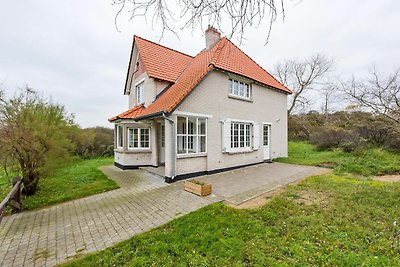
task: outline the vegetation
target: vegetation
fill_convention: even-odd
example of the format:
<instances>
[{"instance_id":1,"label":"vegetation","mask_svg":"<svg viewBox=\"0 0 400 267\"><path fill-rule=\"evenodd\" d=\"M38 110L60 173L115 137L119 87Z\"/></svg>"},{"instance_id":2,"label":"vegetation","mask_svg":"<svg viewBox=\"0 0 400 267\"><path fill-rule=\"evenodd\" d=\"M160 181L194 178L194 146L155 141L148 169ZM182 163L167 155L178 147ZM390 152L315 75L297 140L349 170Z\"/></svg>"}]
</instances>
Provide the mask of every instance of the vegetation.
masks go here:
<instances>
[{"instance_id":1,"label":"vegetation","mask_svg":"<svg viewBox=\"0 0 400 267\"><path fill-rule=\"evenodd\" d=\"M313 145L306 142L299 142L289 141L289 157L277 159L277 161L282 162L297 164L320 166L332 168L334 169L335 173L340 174L349 173L368 176L372 175L395 174L400 174L400 154L387 151L381 148L367 148L349 153L340 149L324 151L320 151Z\"/></svg>"},{"instance_id":2,"label":"vegetation","mask_svg":"<svg viewBox=\"0 0 400 267\"><path fill-rule=\"evenodd\" d=\"M109 128L102 127L86 128L82 129L75 125L71 129L70 138L74 146L73 154L83 158L89 158L109 156L113 156L114 144L114 130Z\"/></svg>"},{"instance_id":3,"label":"vegetation","mask_svg":"<svg viewBox=\"0 0 400 267\"><path fill-rule=\"evenodd\" d=\"M109 179L98 169L100 166L112 164L112 158L101 158L82 160L84 159L75 158L58 167L53 173L41 179L38 186L38 189L34 195L22 197L22 207L24 210L28 210L42 207L70 200L80 198L91 195L118 188L118 185L113 181ZM11 188L10 183L5 176L0 173L0 198L3 199Z\"/></svg>"},{"instance_id":4,"label":"vegetation","mask_svg":"<svg viewBox=\"0 0 400 267\"><path fill-rule=\"evenodd\" d=\"M332 174L310 178L296 186L291 186L264 206L254 210L236 210L221 204L215 204L175 220L163 226L120 243L115 246L66 264L63 266L311 266L400 266L400 259L391 245L392 226L395 219L400 217L400 210L398 206L400 199L400 183L384 184L379 182L360 180L352 176L340 177Z\"/></svg>"},{"instance_id":5,"label":"vegetation","mask_svg":"<svg viewBox=\"0 0 400 267\"><path fill-rule=\"evenodd\" d=\"M55 162L56 159L64 159L71 147L71 143L67 137L67 133L68 127L71 123L70 119L66 114L63 107L52 103L42 97L30 88L27 88L12 98L7 98L0 92L0 153L2 162L4 166L11 167L19 166L19 170L22 174L23 189L23 193L27 195L33 195L36 190L40 177L44 175L50 166L49 161Z\"/></svg>"}]
</instances>

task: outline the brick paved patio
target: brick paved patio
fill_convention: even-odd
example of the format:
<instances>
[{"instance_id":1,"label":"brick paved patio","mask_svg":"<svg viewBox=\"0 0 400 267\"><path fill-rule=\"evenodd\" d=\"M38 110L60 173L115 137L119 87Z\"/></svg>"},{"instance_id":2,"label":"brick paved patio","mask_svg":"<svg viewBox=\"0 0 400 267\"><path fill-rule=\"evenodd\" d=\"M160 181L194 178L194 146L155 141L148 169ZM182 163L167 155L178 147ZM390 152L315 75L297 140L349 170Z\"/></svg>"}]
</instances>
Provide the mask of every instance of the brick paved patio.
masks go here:
<instances>
[{"instance_id":1,"label":"brick paved patio","mask_svg":"<svg viewBox=\"0 0 400 267\"><path fill-rule=\"evenodd\" d=\"M159 177L141 170L127 171L122 171L114 167L108 166L101 170L117 182L122 188L89 197L46 208L5 217L0 225L0 266L52 266L72 259L86 253L100 250L140 233L161 225L173 219L220 200L212 196L201 198L182 190L182 183L180 182L168 185Z\"/></svg>"}]
</instances>

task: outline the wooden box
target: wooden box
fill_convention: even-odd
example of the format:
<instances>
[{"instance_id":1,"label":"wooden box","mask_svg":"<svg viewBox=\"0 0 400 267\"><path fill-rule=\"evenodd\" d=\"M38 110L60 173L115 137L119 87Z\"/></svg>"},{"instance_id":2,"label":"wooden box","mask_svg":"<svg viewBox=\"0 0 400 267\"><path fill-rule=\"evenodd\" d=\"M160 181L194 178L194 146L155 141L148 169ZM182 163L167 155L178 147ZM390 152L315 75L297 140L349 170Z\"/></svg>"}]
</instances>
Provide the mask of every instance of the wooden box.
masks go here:
<instances>
[{"instance_id":1,"label":"wooden box","mask_svg":"<svg viewBox=\"0 0 400 267\"><path fill-rule=\"evenodd\" d=\"M211 194L212 189L211 184L195 180L196 179L192 179L190 180L186 180L184 183L184 189L189 192L193 193L200 196L205 196Z\"/></svg>"}]
</instances>

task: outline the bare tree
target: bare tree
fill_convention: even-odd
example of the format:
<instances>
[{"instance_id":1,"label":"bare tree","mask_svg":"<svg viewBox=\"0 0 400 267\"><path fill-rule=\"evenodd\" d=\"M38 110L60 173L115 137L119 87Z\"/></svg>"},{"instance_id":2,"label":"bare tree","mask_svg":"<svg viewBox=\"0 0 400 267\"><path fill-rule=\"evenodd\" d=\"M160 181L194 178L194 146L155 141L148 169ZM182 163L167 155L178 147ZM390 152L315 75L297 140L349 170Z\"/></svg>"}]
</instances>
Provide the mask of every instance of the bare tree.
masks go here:
<instances>
[{"instance_id":1,"label":"bare tree","mask_svg":"<svg viewBox=\"0 0 400 267\"><path fill-rule=\"evenodd\" d=\"M270 34L273 22L278 18L280 13L284 20L284 7L283 0L241 0L237 1L223 0L179 0L175 1L157 0L112 0L113 5L119 6L119 10L115 18L115 25L119 15L125 10L131 12L131 19L141 16L147 18L151 18L152 24L160 23L162 26L161 38L166 30L177 34L173 26L178 23L178 21L182 22L181 29L186 28L193 28L197 26L203 26L204 21L221 29L221 23L223 19L229 19L231 23L230 34L230 38L238 33L240 41L243 39L243 34L248 27L255 27L266 26L267 30L267 41Z\"/></svg>"},{"instance_id":2,"label":"bare tree","mask_svg":"<svg viewBox=\"0 0 400 267\"><path fill-rule=\"evenodd\" d=\"M327 115L331 112L333 108L332 107L337 101L337 100L340 90L337 84L336 84L332 82L327 85L322 87L319 91L322 98L321 112L326 115Z\"/></svg>"},{"instance_id":3,"label":"bare tree","mask_svg":"<svg viewBox=\"0 0 400 267\"><path fill-rule=\"evenodd\" d=\"M400 125L400 69L397 70L383 78L374 68L370 73L370 77L368 79L362 80L354 78L350 81L346 83L342 83L343 89L346 94L349 98L349 100L367 110L386 117Z\"/></svg>"},{"instance_id":4,"label":"bare tree","mask_svg":"<svg viewBox=\"0 0 400 267\"><path fill-rule=\"evenodd\" d=\"M318 86L325 84L323 80L332 68L334 61L325 55L317 54L308 58L299 60L295 59L287 60L277 64L274 71L275 77L282 83L293 91L293 93L289 99L288 115L292 114L298 106L306 107L310 101L305 95L309 91L314 89Z\"/></svg>"}]
</instances>

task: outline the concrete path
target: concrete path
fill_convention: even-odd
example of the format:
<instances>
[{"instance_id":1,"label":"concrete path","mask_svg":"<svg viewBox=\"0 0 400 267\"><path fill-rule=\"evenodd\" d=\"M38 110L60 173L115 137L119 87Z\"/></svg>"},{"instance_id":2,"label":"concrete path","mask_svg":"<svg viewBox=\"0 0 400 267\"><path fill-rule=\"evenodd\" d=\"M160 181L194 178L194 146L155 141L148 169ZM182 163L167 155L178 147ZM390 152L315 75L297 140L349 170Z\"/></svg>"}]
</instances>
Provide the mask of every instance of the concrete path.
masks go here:
<instances>
[{"instance_id":1,"label":"concrete path","mask_svg":"<svg viewBox=\"0 0 400 267\"><path fill-rule=\"evenodd\" d=\"M122 188L89 197L46 208L5 217L0 225L0 266L52 266L75 258L82 254L100 250L138 234L166 223L177 217L188 213L220 200L212 196L202 198L182 190L183 186L181 182L168 185L161 178L141 170L129 171L123 171L111 166L101 168L103 172L117 182Z\"/></svg>"},{"instance_id":2,"label":"concrete path","mask_svg":"<svg viewBox=\"0 0 400 267\"><path fill-rule=\"evenodd\" d=\"M212 193L235 205L239 205L244 202L283 186L305 178L314 175L326 173L331 170L328 169L310 166L279 163L275 162L273 163L265 163L235 170L212 175L204 176L198 179L212 183Z\"/></svg>"}]
</instances>

